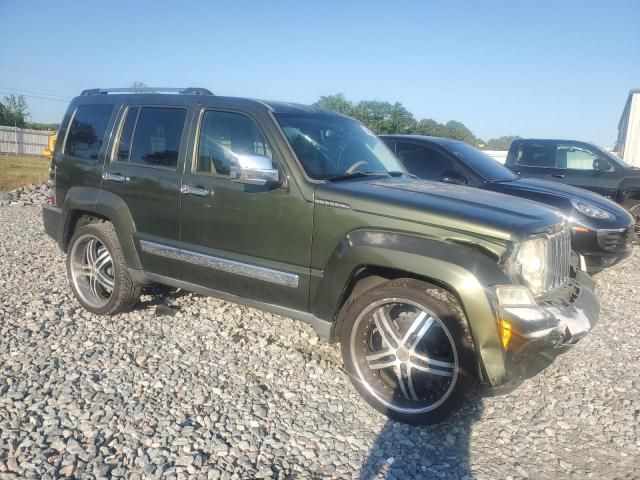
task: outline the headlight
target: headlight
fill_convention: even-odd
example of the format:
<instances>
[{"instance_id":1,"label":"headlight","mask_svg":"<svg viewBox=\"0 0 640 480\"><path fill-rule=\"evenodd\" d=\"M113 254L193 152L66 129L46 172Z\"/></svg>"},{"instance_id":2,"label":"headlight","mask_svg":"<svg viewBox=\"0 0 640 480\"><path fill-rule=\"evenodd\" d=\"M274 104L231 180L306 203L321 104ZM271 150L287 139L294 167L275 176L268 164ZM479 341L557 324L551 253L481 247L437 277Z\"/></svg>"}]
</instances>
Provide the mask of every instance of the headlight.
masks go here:
<instances>
[{"instance_id":1,"label":"headlight","mask_svg":"<svg viewBox=\"0 0 640 480\"><path fill-rule=\"evenodd\" d=\"M529 288L534 296L544 291L548 265L547 264L547 250L548 240L545 238L534 238L523 241L518 251L516 258L516 263L518 271L522 279Z\"/></svg>"},{"instance_id":2,"label":"headlight","mask_svg":"<svg viewBox=\"0 0 640 480\"><path fill-rule=\"evenodd\" d=\"M571 199L570 201L573 206L580 212L585 215L592 218L601 219L610 219L614 218L612 214L600 208L588 203L579 200Z\"/></svg>"}]
</instances>

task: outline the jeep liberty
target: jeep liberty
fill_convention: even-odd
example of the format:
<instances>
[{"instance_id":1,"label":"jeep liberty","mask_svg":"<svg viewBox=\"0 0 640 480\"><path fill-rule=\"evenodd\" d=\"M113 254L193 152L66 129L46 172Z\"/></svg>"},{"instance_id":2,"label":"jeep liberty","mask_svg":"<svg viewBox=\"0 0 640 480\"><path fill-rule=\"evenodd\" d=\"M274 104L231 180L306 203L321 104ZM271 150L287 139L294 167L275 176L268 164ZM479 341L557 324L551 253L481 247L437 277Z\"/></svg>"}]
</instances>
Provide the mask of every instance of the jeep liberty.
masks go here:
<instances>
[{"instance_id":1,"label":"jeep liberty","mask_svg":"<svg viewBox=\"0 0 640 480\"><path fill-rule=\"evenodd\" d=\"M122 89L90 89L73 99L62 122L51 165L51 200L43 209L44 228L66 254L67 274L76 299L91 313L110 315L134 307L144 285L158 283L262 309L310 323L319 335L340 343L345 368L356 390L375 408L392 418L411 423L434 423L445 418L479 386L503 391L540 371L583 337L597 321L599 306L590 277L579 269L576 255L571 253L569 226L560 212L521 198L411 178L383 142L360 123L348 117L312 106L215 96L207 90L191 88L164 93Z\"/></svg>"}]
</instances>

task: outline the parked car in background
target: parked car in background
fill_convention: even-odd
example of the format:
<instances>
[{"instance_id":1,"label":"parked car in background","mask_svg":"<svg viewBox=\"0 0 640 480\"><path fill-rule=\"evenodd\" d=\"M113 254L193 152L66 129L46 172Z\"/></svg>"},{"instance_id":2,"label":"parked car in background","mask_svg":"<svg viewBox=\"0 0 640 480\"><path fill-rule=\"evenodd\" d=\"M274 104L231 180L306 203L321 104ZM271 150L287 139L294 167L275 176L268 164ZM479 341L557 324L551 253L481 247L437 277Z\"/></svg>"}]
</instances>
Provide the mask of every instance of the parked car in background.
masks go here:
<instances>
[{"instance_id":1,"label":"parked car in background","mask_svg":"<svg viewBox=\"0 0 640 480\"><path fill-rule=\"evenodd\" d=\"M547 204L560 210L571 220L572 248L581 256L583 268L590 273L594 273L619 262L631 254L634 223L632 218L620 205L588 191L543 180L522 178L479 150L464 142L436 137L384 135L380 136L394 152L407 170L419 178L473 187L525 198Z\"/></svg>"},{"instance_id":2,"label":"parked car in background","mask_svg":"<svg viewBox=\"0 0 640 480\"><path fill-rule=\"evenodd\" d=\"M204 89L177 89L175 94L143 93L92 89L73 99L63 121L52 161L52 199L43 211L45 229L66 253L69 282L79 304L94 314L115 314L135 305L143 285L155 282L248 305L307 322L330 341L340 341L345 368L356 390L374 407L393 418L412 423L433 423L446 417L481 384L488 388L511 388L542 369L586 335L598 318L599 306L590 277L576 268L577 258L571 253L569 225L560 213L541 204L492 192L477 191L473 197L457 186L411 179L383 142L360 123L348 117L315 107L217 96Z\"/></svg>"},{"instance_id":3,"label":"parked car in background","mask_svg":"<svg viewBox=\"0 0 640 480\"><path fill-rule=\"evenodd\" d=\"M590 190L608 198L624 206L636 220L636 236L640 234L640 169L629 165L616 156L592 144L574 140L536 139L517 139L512 142L505 165L519 175L526 178L537 178L565 184Z\"/></svg>"}]
</instances>

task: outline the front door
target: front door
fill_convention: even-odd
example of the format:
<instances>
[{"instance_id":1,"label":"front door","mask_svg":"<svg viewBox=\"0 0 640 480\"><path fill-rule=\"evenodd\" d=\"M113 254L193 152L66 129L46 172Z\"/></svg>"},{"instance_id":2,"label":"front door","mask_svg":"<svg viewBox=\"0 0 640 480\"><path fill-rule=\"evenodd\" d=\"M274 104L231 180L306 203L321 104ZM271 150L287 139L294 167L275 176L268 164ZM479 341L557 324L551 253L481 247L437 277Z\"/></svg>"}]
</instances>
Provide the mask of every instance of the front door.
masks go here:
<instances>
[{"instance_id":1,"label":"front door","mask_svg":"<svg viewBox=\"0 0 640 480\"><path fill-rule=\"evenodd\" d=\"M181 230L183 270L183 280L195 284L267 303L273 303L301 310L307 310L311 256L311 238L313 223L313 205L304 199L294 183L289 181L283 187L273 188L235 183L229 179L231 159L237 155L259 155L269 157L275 165L280 165L266 138L256 122L248 116L239 112L216 110L206 110L201 113L194 146L193 162L186 164L182 187L182 217Z\"/></svg>"},{"instance_id":2,"label":"front door","mask_svg":"<svg viewBox=\"0 0 640 480\"><path fill-rule=\"evenodd\" d=\"M557 181L570 185L590 190L605 196L612 197L616 194L619 181L615 168L606 158L595 149L588 145L582 143L564 142L559 142L554 145L554 157L556 161ZM612 166L609 170L595 170L594 163L597 159Z\"/></svg>"},{"instance_id":3,"label":"front door","mask_svg":"<svg viewBox=\"0 0 640 480\"><path fill-rule=\"evenodd\" d=\"M185 127L188 111L186 107L169 107L129 105L122 114L115 147L112 152L111 159L104 172L102 185L104 190L109 191L124 199L133 219L136 231L134 239L140 253L140 260L145 271L180 279L181 265L178 257L169 258L165 255L159 255L154 246L162 245L177 249L180 241L180 174L178 170L179 159L185 143Z\"/></svg>"}]
</instances>

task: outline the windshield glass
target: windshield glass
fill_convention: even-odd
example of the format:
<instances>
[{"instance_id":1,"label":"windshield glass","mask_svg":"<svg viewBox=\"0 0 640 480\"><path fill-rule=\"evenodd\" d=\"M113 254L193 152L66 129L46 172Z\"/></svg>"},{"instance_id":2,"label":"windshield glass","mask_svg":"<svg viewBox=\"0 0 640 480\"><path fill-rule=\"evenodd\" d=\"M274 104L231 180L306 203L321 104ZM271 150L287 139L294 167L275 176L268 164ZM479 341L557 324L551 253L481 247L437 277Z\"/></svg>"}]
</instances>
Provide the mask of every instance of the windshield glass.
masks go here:
<instances>
[{"instance_id":1,"label":"windshield glass","mask_svg":"<svg viewBox=\"0 0 640 480\"><path fill-rule=\"evenodd\" d=\"M442 146L457 157L486 180L498 182L515 180L519 177L510 170L491 157L479 150L465 143L460 142L444 143Z\"/></svg>"},{"instance_id":2,"label":"windshield glass","mask_svg":"<svg viewBox=\"0 0 640 480\"><path fill-rule=\"evenodd\" d=\"M325 179L354 172L373 173L404 172L403 168L385 144L363 125L356 121L335 115L313 114L276 114L275 116L302 165L309 176L315 179Z\"/></svg>"}]
</instances>

